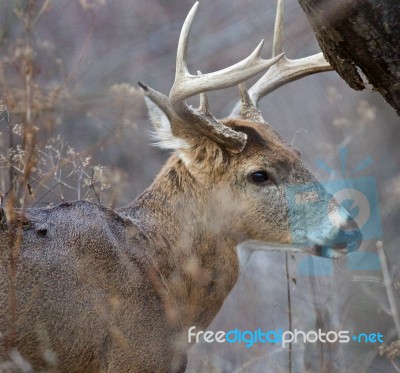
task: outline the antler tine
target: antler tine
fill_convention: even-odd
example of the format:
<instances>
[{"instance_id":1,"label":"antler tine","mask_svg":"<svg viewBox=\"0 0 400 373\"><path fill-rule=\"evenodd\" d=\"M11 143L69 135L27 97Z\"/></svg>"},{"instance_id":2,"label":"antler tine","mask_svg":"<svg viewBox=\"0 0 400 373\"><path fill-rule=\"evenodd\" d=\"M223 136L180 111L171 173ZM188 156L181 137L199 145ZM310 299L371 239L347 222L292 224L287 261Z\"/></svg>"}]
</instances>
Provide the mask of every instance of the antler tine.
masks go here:
<instances>
[{"instance_id":1,"label":"antler tine","mask_svg":"<svg viewBox=\"0 0 400 373\"><path fill-rule=\"evenodd\" d=\"M309 75L321 72L334 70L325 59L322 52L314 55L299 59L293 60L288 59L285 55L264 74L249 90L249 95L256 109L260 99L278 88L288 83ZM283 52L282 41L283 17L283 0L278 0L277 5L273 42L273 47L272 54L274 56ZM237 116L240 112L241 103L237 103L230 116Z\"/></svg>"},{"instance_id":2,"label":"antler tine","mask_svg":"<svg viewBox=\"0 0 400 373\"><path fill-rule=\"evenodd\" d=\"M225 88L236 85L250 78L266 69L281 59L283 54L274 57L266 61L260 57L263 41L255 49L248 57L237 63L224 69L211 73L199 75L193 75L188 72L187 63L187 49L190 29L199 4L197 1L189 13L183 25L179 40L176 65L176 74L174 83L169 95L172 105L181 104L186 99L197 94L208 91Z\"/></svg>"},{"instance_id":3,"label":"antler tine","mask_svg":"<svg viewBox=\"0 0 400 373\"><path fill-rule=\"evenodd\" d=\"M275 21L274 31L273 44L272 55L275 56L279 54L283 53L283 36L282 38L283 30L283 0L278 0Z\"/></svg>"},{"instance_id":4,"label":"antler tine","mask_svg":"<svg viewBox=\"0 0 400 373\"><path fill-rule=\"evenodd\" d=\"M208 98L206 92L201 92L200 95L200 104L198 110L200 112L206 114L211 114L209 105ZM198 70L197 73L198 75L202 75L201 71Z\"/></svg>"},{"instance_id":5,"label":"antler tine","mask_svg":"<svg viewBox=\"0 0 400 373\"><path fill-rule=\"evenodd\" d=\"M317 54L300 59L292 60L285 58L286 59L276 66L272 66L270 70L259 79L249 90L249 95L256 107L260 99L280 87L286 84L312 74L334 70L325 59L322 52Z\"/></svg>"},{"instance_id":6,"label":"antler tine","mask_svg":"<svg viewBox=\"0 0 400 373\"><path fill-rule=\"evenodd\" d=\"M324 58L322 53L319 53L305 58L294 60L290 60L285 56L267 71L249 90L249 95L256 107L260 99L269 93L283 85L311 74L332 70L332 68ZM283 52L283 18L284 0L278 0L275 22L273 42L273 56Z\"/></svg>"},{"instance_id":7,"label":"antler tine","mask_svg":"<svg viewBox=\"0 0 400 373\"><path fill-rule=\"evenodd\" d=\"M187 61L187 50L190 30L199 5L199 0L193 6L189 12L182 27L179 40L177 49L176 68L175 81L179 80L179 78L188 74Z\"/></svg>"}]
</instances>

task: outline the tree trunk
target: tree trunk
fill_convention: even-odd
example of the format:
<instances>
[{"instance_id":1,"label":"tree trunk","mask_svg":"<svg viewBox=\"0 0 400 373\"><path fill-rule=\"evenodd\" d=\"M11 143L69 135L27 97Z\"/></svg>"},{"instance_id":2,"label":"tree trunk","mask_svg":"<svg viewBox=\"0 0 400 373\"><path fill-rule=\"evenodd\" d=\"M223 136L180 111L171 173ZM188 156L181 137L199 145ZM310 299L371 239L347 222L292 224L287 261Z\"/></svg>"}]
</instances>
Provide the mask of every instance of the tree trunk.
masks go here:
<instances>
[{"instance_id":1,"label":"tree trunk","mask_svg":"<svg viewBox=\"0 0 400 373\"><path fill-rule=\"evenodd\" d=\"M373 89L379 92L400 116L400 0L298 0L305 12L315 32L321 48L326 58L332 66L339 74L353 89L360 90L364 89L366 84L371 84Z\"/></svg>"}]
</instances>

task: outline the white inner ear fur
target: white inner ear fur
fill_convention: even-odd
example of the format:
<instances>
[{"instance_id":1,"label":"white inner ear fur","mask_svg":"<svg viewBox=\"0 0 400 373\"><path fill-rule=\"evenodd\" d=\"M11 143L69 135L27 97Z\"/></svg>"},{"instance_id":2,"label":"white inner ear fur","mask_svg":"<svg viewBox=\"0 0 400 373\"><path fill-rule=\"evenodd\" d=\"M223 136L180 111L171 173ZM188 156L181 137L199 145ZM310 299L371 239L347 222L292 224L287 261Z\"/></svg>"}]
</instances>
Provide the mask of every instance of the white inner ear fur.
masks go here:
<instances>
[{"instance_id":1,"label":"white inner ear fur","mask_svg":"<svg viewBox=\"0 0 400 373\"><path fill-rule=\"evenodd\" d=\"M154 141L154 145L160 148L164 149L168 149L177 150L179 156L179 150L189 149L189 144L182 139L176 137L172 134L171 125L169 120L165 113L152 101L149 98L145 97L145 101L148 109L149 116L152 122L154 127L154 131L151 131L151 136Z\"/></svg>"}]
</instances>

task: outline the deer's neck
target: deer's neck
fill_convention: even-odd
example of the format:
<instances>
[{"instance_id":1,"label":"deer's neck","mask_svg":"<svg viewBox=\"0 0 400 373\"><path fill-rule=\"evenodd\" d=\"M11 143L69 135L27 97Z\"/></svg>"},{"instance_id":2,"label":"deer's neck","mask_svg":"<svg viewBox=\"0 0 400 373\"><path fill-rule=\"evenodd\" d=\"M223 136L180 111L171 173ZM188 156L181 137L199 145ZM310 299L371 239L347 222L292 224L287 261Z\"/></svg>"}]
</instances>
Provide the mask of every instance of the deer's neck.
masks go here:
<instances>
[{"instance_id":1,"label":"deer's neck","mask_svg":"<svg viewBox=\"0 0 400 373\"><path fill-rule=\"evenodd\" d=\"M229 219L215 213L212 192L201 188L179 160L173 157L165 166L150 188L143 193L134 203L123 210L137 223L145 238L144 248L148 254L149 260L158 273L160 282L159 290L169 308L167 314L176 322L185 328L192 326L206 327L213 319L238 278L238 264L236 252L237 243L229 227Z\"/></svg>"}]
</instances>

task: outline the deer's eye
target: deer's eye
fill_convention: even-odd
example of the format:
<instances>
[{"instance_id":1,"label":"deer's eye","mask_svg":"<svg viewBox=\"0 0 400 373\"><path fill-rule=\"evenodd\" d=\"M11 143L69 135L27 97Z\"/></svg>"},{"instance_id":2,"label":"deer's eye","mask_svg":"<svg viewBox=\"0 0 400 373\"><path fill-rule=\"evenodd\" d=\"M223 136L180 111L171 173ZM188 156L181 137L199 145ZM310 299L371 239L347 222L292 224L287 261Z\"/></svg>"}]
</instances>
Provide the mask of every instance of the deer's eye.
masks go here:
<instances>
[{"instance_id":1,"label":"deer's eye","mask_svg":"<svg viewBox=\"0 0 400 373\"><path fill-rule=\"evenodd\" d=\"M254 172L249 175L249 179L255 184L260 185L264 185L270 182L271 182L271 180L267 172L265 171L258 171Z\"/></svg>"}]
</instances>

